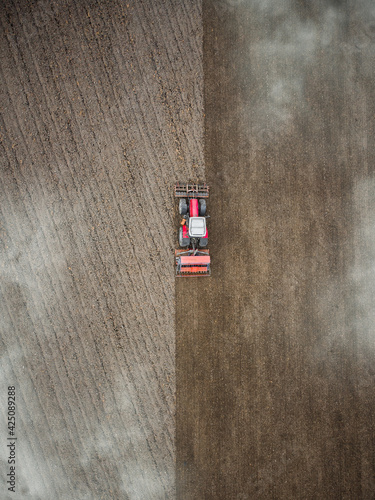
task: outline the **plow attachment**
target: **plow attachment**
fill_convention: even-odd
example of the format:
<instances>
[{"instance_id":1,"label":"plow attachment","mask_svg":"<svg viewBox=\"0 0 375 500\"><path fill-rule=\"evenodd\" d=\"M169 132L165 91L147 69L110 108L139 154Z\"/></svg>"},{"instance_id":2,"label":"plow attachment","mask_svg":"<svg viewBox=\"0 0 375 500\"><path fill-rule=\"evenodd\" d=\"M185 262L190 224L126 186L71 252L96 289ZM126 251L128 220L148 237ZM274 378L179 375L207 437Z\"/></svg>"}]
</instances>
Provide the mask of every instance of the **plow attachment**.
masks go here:
<instances>
[{"instance_id":1,"label":"plow attachment","mask_svg":"<svg viewBox=\"0 0 375 500\"><path fill-rule=\"evenodd\" d=\"M198 184L176 183L175 188L175 197L182 198L188 197L201 198L209 198L209 186L205 184L200 185Z\"/></svg>"},{"instance_id":2,"label":"plow attachment","mask_svg":"<svg viewBox=\"0 0 375 500\"><path fill-rule=\"evenodd\" d=\"M191 250L175 250L176 270L176 277L211 276L209 250L201 250L197 251Z\"/></svg>"}]
</instances>

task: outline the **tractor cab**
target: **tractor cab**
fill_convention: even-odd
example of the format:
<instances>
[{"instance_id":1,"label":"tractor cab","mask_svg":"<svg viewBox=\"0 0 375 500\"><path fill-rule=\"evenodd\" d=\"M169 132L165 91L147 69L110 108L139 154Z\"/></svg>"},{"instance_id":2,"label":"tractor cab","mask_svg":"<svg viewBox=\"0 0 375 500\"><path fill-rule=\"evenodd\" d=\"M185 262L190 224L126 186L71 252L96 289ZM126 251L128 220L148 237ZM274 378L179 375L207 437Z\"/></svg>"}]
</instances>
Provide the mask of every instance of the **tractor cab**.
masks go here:
<instances>
[{"instance_id":1,"label":"tractor cab","mask_svg":"<svg viewBox=\"0 0 375 500\"><path fill-rule=\"evenodd\" d=\"M189 220L189 236L193 238L204 238L206 234L206 221L205 217L190 217Z\"/></svg>"}]
</instances>

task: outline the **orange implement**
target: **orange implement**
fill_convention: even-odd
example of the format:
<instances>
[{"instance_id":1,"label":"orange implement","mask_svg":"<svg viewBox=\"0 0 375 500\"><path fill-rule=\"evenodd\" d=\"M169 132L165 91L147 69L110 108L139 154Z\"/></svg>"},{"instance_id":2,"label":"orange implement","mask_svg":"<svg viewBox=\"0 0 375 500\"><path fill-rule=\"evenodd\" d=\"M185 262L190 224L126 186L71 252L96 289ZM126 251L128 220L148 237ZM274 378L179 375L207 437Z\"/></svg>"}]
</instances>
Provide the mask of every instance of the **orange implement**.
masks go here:
<instances>
[{"instance_id":1,"label":"orange implement","mask_svg":"<svg viewBox=\"0 0 375 500\"><path fill-rule=\"evenodd\" d=\"M210 263L210 256L182 256L180 257L181 265L190 265L188 264L195 265L206 265Z\"/></svg>"},{"instance_id":2,"label":"orange implement","mask_svg":"<svg viewBox=\"0 0 375 500\"><path fill-rule=\"evenodd\" d=\"M210 268L210 263L211 261L208 250L203 251L195 255L188 251L189 252L178 250L176 250L176 277L210 276L211 273Z\"/></svg>"},{"instance_id":3,"label":"orange implement","mask_svg":"<svg viewBox=\"0 0 375 500\"><path fill-rule=\"evenodd\" d=\"M203 275L209 275L209 271L208 271L207 267L185 267L181 268L181 274L186 274L190 276Z\"/></svg>"}]
</instances>

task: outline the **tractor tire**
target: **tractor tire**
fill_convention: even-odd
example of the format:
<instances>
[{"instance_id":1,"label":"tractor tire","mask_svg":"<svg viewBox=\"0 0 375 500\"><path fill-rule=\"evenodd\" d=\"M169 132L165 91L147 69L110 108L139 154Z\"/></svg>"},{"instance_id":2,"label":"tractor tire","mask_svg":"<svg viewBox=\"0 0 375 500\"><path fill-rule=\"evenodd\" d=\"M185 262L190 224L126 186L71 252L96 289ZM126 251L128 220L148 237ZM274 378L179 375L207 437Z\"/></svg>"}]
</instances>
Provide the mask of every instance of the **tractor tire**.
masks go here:
<instances>
[{"instance_id":1,"label":"tractor tire","mask_svg":"<svg viewBox=\"0 0 375 500\"><path fill-rule=\"evenodd\" d=\"M181 226L179 229L179 243L180 247L188 247L190 243L190 238L184 238L183 235L183 229Z\"/></svg>"},{"instance_id":2,"label":"tractor tire","mask_svg":"<svg viewBox=\"0 0 375 500\"><path fill-rule=\"evenodd\" d=\"M200 238L199 242L199 246L203 248L207 246L208 242L208 238Z\"/></svg>"},{"instance_id":3,"label":"tractor tire","mask_svg":"<svg viewBox=\"0 0 375 500\"><path fill-rule=\"evenodd\" d=\"M188 208L186 199L182 198L179 201L179 214L182 215L186 215L187 211Z\"/></svg>"},{"instance_id":4,"label":"tractor tire","mask_svg":"<svg viewBox=\"0 0 375 500\"><path fill-rule=\"evenodd\" d=\"M206 200L204 199L200 199L199 202L199 215L201 216L205 216L206 214Z\"/></svg>"}]
</instances>

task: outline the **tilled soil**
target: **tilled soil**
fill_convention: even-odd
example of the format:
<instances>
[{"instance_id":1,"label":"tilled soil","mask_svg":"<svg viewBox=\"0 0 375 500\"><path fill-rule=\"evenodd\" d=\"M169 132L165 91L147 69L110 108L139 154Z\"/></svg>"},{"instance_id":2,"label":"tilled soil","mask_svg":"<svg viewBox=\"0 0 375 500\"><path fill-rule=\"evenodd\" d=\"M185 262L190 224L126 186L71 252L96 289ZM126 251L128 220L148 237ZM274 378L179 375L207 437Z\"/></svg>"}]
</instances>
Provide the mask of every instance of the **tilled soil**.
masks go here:
<instances>
[{"instance_id":1,"label":"tilled soil","mask_svg":"<svg viewBox=\"0 0 375 500\"><path fill-rule=\"evenodd\" d=\"M203 177L203 96L201 3L177 0L111 1L5 1L0 6L1 150L0 212L1 220L1 405L5 408L7 386L15 385L17 402L16 495L6 491L6 413L1 412L1 498L64 499L146 499L175 497L175 339L173 247L175 211L172 187L176 179Z\"/></svg>"},{"instance_id":2,"label":"tilled soil","mask_svg":"<svg viewBox=\"0 0 375 500\"><path fill-rule=\"evenodd\" d=\"M203 4L179 0L107 1L5 1L0 7L1 147L0 214L1 276L1 392L4 409L8 385L16 386L17 493L7 495L6 411L1 411L1 498L62 499L135 499L372 498L375 488L373 299L375 243L373 233L375 186L373 178L374 152L374 13L371 1L233 0L205 0ZM171 187L176 180L207 180L211 186L209 231L213 273L210 279L177 280L175 324L173 256L177 215ZM177 493L175 487L175 458L177 462Z\"/></svg>"},{"instance_id":3,"label":"tilled soil","mask_svg":"<svg viewBox=\"0 0 375 500\"><path fill-rule=\"evenodd\" d=\"M374 235L375 79L375 13L372 1L288 1L206 0L203 4L205 99L205 146L206 178L211 187L209 234L213 276L209 279L179 280L176 286L177 474L177 497L187 499L290 499L374 498L375 484L374 310L373 306L375 241Z\"/></svg>"}]
</instances>

